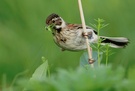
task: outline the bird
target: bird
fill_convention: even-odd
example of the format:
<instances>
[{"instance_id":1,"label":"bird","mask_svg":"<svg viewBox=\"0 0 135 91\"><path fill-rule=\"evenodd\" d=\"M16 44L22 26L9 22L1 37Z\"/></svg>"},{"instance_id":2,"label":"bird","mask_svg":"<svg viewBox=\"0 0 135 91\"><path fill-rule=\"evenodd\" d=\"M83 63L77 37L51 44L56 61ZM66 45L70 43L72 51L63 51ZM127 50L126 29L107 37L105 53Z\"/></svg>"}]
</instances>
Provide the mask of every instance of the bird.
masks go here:
<instances>
[{"instance_id":1,"label":"bird","mask_svg":"<svg viewBox=\"0 0 135 91\"><path fill-rule=\"evenodd\" d=\"M46 26L51 26L50 29L51 27L54 42L64 51L65 50L71 51L75 51L86 50L87 49L85 37L83 30L82 24L76 24L68 23L60 16L57 14L53 13L51 14L47 17L45 22L46 24ZM129 42L128 38L124 37L110 37L102 36L98 36L98 32L93 29L92 27L88 26L86 26L86 31L88 35L87 34L90 45L91 44L99 43L98 42L98 40L101 39L102 41L101 40L101 45L103 45L103 46L107 44L110 46L108 47L117 48L123 48L127 46Z\"/></svg>"}]
</instances>

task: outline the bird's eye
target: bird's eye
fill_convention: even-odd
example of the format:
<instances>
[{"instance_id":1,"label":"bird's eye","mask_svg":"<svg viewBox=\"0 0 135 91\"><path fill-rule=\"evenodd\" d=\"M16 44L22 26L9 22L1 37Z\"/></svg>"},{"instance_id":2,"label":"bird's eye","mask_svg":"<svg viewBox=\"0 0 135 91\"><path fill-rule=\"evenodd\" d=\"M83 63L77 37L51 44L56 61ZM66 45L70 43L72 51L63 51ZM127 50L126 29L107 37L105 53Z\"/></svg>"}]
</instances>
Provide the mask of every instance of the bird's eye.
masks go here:
<instances>
[{"instance_id":1,"label":"bird's eye","mask_svg":"<svg viewBox=\"0 0 135 91\"><path fill-rule=\"evenodd\" d=\"M55 23L54 19L53 21L52 19L52 23Z\"/></svg>"}]
</instances>

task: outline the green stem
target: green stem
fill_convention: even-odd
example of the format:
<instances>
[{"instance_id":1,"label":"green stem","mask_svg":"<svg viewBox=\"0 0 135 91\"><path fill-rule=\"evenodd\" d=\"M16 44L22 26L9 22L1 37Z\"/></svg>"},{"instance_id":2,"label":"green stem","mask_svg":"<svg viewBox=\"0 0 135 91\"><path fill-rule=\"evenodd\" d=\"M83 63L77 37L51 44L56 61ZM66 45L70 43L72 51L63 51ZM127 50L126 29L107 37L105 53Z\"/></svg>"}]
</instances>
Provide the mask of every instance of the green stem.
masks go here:
<instances>
[{"instance_id":1,"label":"green stem","mask_svg":"<svg viewBox=\"0 0 135 91\"><path fill-rule=\"evenodd\" d=\"M6 91L7 89L6 90L7 86L7 83L6 74L3 74L2 79L2 91Z\"/></svg>"},{"instance_id":2,"label":"green stem","mask_svg":"<svg viewBox=\"0 0 135 91\"><path fill-rule=\"evenodd\" d=\"M108 56L109 52L109 45L107 43L106 48L106 67L108 63L108 59L109 55Z\"/></svg>"},{"instance_id":3,"label":"green stem","mask_svg":"<svg viewBox=\"0 0 135 91\"><path fill-rule=\"evenodd\" d=\"M97 46L98 50L98 66L100 66L100 47L101 43L99 35L100 35L100 30L101 24L100 23L100 19L98 19L98 27L97 25L98 31L98 48Z\"/></svg>"},{"instance_id":4,"label":"green stem","mask_svg":"<svg viewBox=\"0 0 135 91\"><path fill-rule=\"evenodd\" d=\"M100 50L98 48L98 66L100 66Z\"/></svg>"},{"instance_id":5,"label":"green stem","mask_svg":"<svg viewBox=\"0 0 135 91\"><path fill-rule=\"evenodd\" d=\"M96 20L95 21L97 22L97 26L96 24L92 24L92 26L96 28L98 33L97 35L98 37L98 42L96 48L97 48L97 52L98 60L97 58L98 64L99 67L101 63L101 53L100 55L101 51L101 46L100 48L101 45L101 41L102 43L103 39L100 39L100 30L109 24L103 24L104 20L99 18ZM107 65L108 58L107 56L106 59L106 63ZM106 55L108 56L108 52Z\"/></svg>"},{"instance_id":6,"label":"green stem","mask_svg":"<svg viewBox=\"0 0 135 91\"><path fill-rule=\"evenodd\" d=\"M50 77L50 70L49 65L47 69L49 69L47 71L49 79Z\"/></svg>"}]
</instances>

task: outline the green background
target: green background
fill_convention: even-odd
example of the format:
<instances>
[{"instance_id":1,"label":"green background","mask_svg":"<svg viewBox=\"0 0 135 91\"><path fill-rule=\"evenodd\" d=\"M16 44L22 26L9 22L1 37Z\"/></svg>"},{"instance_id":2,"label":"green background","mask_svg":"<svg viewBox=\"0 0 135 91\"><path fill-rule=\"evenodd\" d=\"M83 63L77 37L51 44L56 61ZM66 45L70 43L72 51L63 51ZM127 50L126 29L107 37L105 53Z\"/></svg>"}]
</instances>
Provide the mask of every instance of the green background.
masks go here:
<instances>
[{"instance_id":1,"label":"green background","mask_svg":"<svg viewBox=\"0 0 135 91\"><path fill-rule=\"evenodd\" d=\"M43 56L48 59L50 66L52 72L56 71L57 68L75 68L79 65L79 61L81 54L82 56L83 51L78 52L74 52L66 51L62 52L59 47L57 47L53 41L51 33L45 30L45 21L46 17L52 13L56 13L63 17L66 22L73 23L81 23L78 6L77 0L0 0L0 77L2 80L2 74L6 74L8 81L12 81L15 75L25 70L29 69L29 75L31 75L38 65L42 63L41 57ZM135 66L135 44L134 40L135 32L134 26L135 27L135 0L82 0L86 24L90 26L90 23L95 23L94 19L100 18L104 19L106 23L109 23L109 26L105 27L101 33L101 35L112 36L122 36L126 37L130 39L130 44L126 48L122 49L112 49L112 51L116 53L109 58L109 62L113 64L116 67L120 65L124 65L125 69L131 68ZM101 63L104 63L103 59Z\"/></svg>"}]
</instances>

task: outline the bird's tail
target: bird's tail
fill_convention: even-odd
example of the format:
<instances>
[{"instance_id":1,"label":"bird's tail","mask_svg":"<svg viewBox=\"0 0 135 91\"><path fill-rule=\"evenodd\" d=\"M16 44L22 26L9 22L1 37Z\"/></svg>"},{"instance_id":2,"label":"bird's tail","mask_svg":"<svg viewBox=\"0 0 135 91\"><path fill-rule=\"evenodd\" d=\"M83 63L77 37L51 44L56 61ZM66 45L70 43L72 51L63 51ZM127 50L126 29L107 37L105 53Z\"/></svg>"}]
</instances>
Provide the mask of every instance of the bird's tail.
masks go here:
<instances>
[{"instance_id":1,"label":"bird's tail","mask_svg":"<svg viewBox=\"0 0 135 91\"><path fill-rule=\"evenodd\" d=\"M127 38L123 37L110 37L100 36L101 40L102 40L101 45L109 44L110 47L117 48L123 48L127 46L129 42L129 40Z\"/></svg>"}]
</instances>

